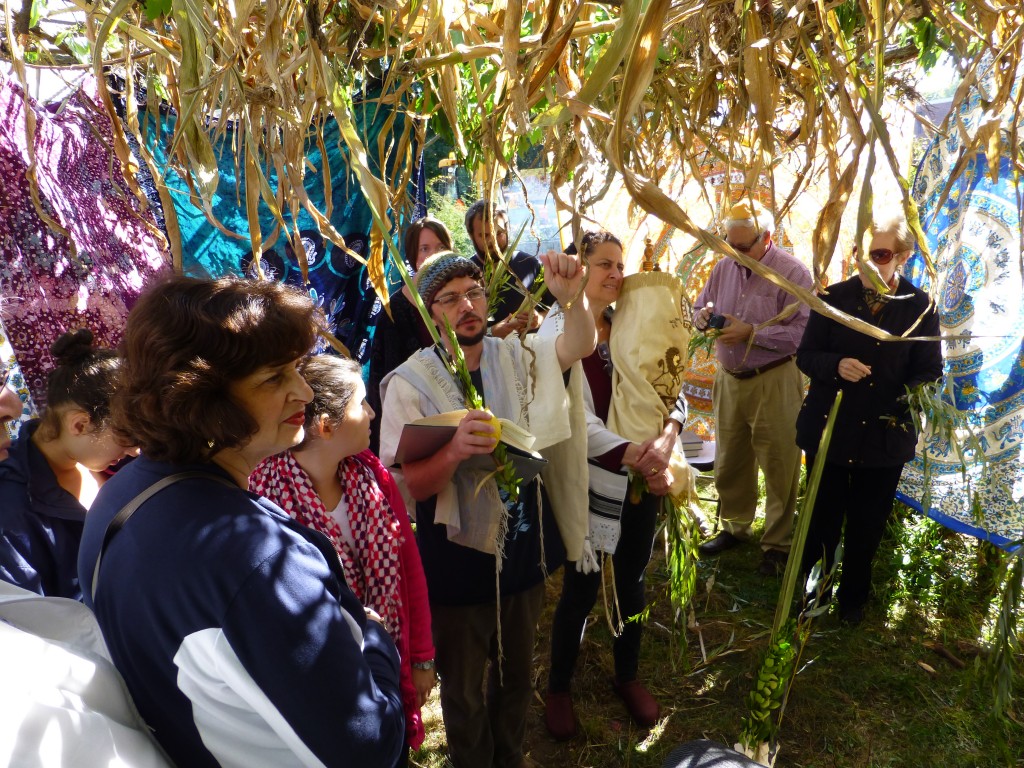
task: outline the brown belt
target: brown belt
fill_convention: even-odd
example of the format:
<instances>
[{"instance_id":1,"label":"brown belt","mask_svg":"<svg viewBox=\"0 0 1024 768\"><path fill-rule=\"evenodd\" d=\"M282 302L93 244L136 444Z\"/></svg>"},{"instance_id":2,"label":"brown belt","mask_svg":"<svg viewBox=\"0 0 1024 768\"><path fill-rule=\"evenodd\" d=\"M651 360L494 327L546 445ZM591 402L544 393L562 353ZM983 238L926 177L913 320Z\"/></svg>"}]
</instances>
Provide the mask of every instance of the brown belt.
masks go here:
<instances>
[{"instance_id":1,"label":"brown belt","mask_svg":"<svg viewBox=\"0 0 1024 768\"><path fill-rule=\"evenodd\" d=\"M737 379L749 379L789 362L794 359L795 355L791 355L775 360L753 369L734 371L722 368L730 375Z\"/></svg>"}]
</instances>

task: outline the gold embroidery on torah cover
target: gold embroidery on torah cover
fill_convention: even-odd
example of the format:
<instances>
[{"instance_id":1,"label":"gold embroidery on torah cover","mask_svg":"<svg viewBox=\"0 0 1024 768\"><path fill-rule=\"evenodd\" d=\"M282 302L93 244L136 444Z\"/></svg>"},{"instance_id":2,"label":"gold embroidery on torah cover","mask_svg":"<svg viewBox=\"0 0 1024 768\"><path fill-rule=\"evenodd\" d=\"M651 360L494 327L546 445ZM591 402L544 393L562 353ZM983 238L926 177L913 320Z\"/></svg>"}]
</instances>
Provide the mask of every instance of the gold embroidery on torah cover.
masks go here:
<instances>
[{"instance_id":1,"label":"gold embroidery on torah cover","mask_svg":"<svg viewBox=\"0 0 1024 768\"><path fill-rule=\"evenodd\" d=\"M658 270L631 275L625 278L615 310L610 339L611 357L615 362L612 378L612 398L607 425L612 431L633 442L640 443L659 434L678 397L683 383L691 323L685 305L682 280L675 276ZM688 500L693 492L693 474L677 446L670 464L675 480L671 492L675 498L684 493Z\"/></svg>"}]
</instances>

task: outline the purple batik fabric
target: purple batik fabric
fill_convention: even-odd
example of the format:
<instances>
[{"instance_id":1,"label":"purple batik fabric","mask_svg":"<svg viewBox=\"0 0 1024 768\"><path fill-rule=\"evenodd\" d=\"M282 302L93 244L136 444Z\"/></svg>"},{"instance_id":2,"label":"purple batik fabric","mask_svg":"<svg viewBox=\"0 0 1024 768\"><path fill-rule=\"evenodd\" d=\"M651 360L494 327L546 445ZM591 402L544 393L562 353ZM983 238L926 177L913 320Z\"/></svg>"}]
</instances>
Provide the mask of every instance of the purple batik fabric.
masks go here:
<instances>
[{"instance_id":1,"label":"purple batik fabric","mask_svg":"<svg viewBox=\"0 0 1024 768\"><path fill-rule=\"evenodd\" d=\"M143 287L160 274L170 271L170 257L164 238L155 227L152 212L143 209L123 181L118 160L112 151L113 141L111 121L97 101L92 80L60 104L42 106L30 100L27 105L36 117L34 144L38 190L44 211L68 231L78 251L74 256L67 238L51 229L36 213L27 177L30 159L26 144L25 102L20 85L0 74L0 290L4 299L4 324L26 384L38 408L44 407L46 372L53 366L49 347L64 330L90 327L100 345L114 347L119 341L127 314Z\"/></svg>"}]
</instances>

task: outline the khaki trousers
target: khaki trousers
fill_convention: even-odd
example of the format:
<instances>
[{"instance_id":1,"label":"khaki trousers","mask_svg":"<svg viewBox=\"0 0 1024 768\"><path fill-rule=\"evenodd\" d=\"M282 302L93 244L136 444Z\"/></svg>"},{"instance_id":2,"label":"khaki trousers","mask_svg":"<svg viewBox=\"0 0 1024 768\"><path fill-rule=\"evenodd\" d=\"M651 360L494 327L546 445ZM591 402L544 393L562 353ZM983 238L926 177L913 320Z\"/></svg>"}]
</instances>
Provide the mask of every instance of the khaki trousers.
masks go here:
<instances>
[{"instance_id":1,"label":"khaki trousers","mask_svg":"<svg viewBox=\"0 0 1024 768\"><path fill-rule=\"evenodd\" d=\"M741 538L748 538L758 502L757 468L763 472L766 486L765 527L761 540L762 549L789 550L798 491L801 452L796 443L796 421L803 397L802 377L794 361L789 362L748 379L738 379L721 369L717 374L712 391L716 430L715 485L721 501L720 523L722 529Z\"/></svg>"}]
</instances>

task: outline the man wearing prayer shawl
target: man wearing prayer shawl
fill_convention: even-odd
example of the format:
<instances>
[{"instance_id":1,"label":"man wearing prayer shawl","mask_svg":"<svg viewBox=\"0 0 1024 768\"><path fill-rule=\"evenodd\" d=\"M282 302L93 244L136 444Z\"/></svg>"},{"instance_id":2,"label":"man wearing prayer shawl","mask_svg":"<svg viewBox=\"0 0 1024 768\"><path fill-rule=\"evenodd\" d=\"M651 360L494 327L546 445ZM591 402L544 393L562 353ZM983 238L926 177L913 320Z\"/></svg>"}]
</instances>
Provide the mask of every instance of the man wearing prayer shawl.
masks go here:
<instances>
[{"instance_id":1,"label":"man wearing prayer shawl","mask_svg":"<svg viewBox=\"0 0 1024 768\"><path fill-rule=\"evenodd\" d=\"M430 457L402 464L396 475L416 504L417 535L429 592L443 720L454 768L518 768L531 764L521 751L532 687L534 639L543 601L546 563L553 569L578 542L562 542L557 519L536 480L520 484L519 499L513 503L488 471L463 466L464 460L493 452L497 443L487 412L470 410L449 442ZM455 332L470 376L488 411L533 432L536 451L570 438L568 402L564 374L574 362L591 353L596 343L594 320L582 291L583 269L579 256L551 252L542 257L549 289L565 310L565 330L557 337L516 336L500 339L486 334L486 294L480 283L481 269L468 259L445 252L424 263L417 275L417 288L446 345L445 320ZM463 391L443 362L441 349L422 349L382 381L381 459L392 466L403 426L420 418L467 408ZM489 661L487 697L481 692Z\"/></svg>"},{"instance_id":2,"label":"man wearing prayer shawl","mask_svg":"<svg viewBox=\"0 0 1024 768\"><path fill-rule=\"evenodd\" d=\"M532 659L536 624L542 608L545 563L554 568L583 543L564 534L584 527L558 520L536 480L520 484L519 501L513 502L499 488L491 472L462 465L468 458L491 453L496 444L489 413L470 409L448 443L431 456L402 464L395 474L415 503L418 542L428 585L442 709L452 764L457 768L518 768L532 764L523 754L526 716L532 693ZM487 334L486 292L480 283L481 271L471 260L449 253L439 254L423 265L417 275L417 289L446 343L445 320L454 331L474 386L489 411L534 433L536 451L570 439L570 404L564 374L574 362L591 353L597 344L594 322L582 291L583 268L578 256L552 252L542 256L549 289L565 309L565 329L558 337L510 336L501 340ZM447 353L429 347L417 353L382 381L381 458L388 467L394 463L403 427L422 417L467 408L462 390L444 362ZM490 661L487 697L481 691Z\"/></svg>"}]
</instances>

